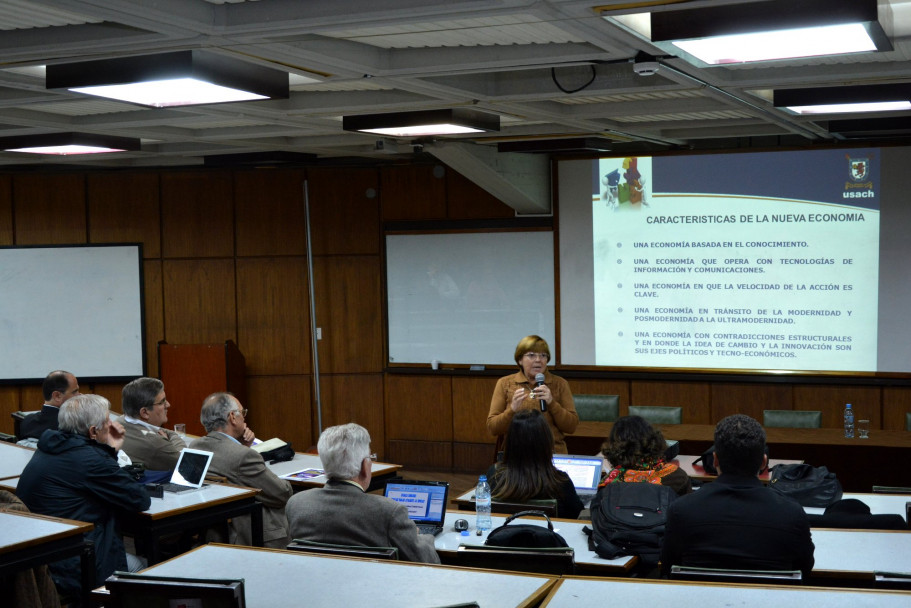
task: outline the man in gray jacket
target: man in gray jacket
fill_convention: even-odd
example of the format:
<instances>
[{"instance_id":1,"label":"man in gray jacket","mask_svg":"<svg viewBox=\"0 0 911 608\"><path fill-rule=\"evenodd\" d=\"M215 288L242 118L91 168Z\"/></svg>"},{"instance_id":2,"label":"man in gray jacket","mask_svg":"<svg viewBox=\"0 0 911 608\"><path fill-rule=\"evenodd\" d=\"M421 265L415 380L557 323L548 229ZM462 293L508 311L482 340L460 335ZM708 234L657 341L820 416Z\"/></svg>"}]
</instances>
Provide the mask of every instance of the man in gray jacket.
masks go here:
<instances>
[{"instance_id":1,"label":"man in gray jacket","mask_svg":"<svg viewBox=\"0 0 911 608\"><path fill-rule=\"evenodd\" d=\"M379 547L397 547L400 560L440 564L432 535L419 534L416 526L408 517L406 507L382 496L366 493L371 477L370 436L366 429L355 423L327 428L320 436L317 447L328 480L324 487L298 493L288 502L287 511L292 537L323 543Z\"/></svg>"},{"instance_id":2,"label":"man in gray jacket","mask_svg":"<svg viewBox=\"0 0 911 608\"><path fill-rule=\"evenodd\" d=\"M285 515L285 506L292 494L292 489L289 482L281 479L267 468L261 455L250 448L254 439L254 433L246 424L246 416L248 412L232 394L222 392L213 394L204 399L200 419L208 434L191 442L190 448L213 452L213 457L209 469L210 474L222 476L232 483L262 490L255 498L263 505L263 538L265 547L285 548L290 540L288 536L288 522ZM249 546L252 542L252 530L249 516L232 519L230 543Z\"/></svg>"}]
</instances>

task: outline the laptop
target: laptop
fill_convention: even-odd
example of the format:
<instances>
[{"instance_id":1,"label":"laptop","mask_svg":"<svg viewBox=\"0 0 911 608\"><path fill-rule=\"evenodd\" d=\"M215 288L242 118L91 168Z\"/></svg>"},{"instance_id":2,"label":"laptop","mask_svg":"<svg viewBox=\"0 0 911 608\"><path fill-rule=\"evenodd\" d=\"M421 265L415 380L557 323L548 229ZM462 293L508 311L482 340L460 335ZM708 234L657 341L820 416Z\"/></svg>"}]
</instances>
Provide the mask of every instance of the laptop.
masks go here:
<instances>
[{"instance_id":1,"label":"laptop","mask_svg":"<svg viewBox=\"0 0 911 608\"><path fill-rule=\"evenodd\" d=\"M587 505L597 492L601 477L603 461L600 456L591 456L557 454L553 455L553 463L556 468L567 473L571 480L581 501Z\"/></svg>"},{"instance_id":2,"label":"laptop","mask_svg":"<svg viewBox=\"0 0 911 608\"><path fill-rule=\"evenodd\" d=\"M161 485L163 491L178 493L201 488L213 456L212 452L205 451L188 448L184 448L174 469L169 482Z\"/></svg>"},{"instance_id":3,"label":"laptop","mask_svg":"<svg viewBox=\"0 0 911 608\"><path fill-rule=\"evenodd\" d=\"M420 533L425 534L438 535L443 529L446 507L448 503L449 482L403 480L386 483L384 495L394 501L404 505L407 509L409 518L416 524Z\"/></svg>"}]
</instances>

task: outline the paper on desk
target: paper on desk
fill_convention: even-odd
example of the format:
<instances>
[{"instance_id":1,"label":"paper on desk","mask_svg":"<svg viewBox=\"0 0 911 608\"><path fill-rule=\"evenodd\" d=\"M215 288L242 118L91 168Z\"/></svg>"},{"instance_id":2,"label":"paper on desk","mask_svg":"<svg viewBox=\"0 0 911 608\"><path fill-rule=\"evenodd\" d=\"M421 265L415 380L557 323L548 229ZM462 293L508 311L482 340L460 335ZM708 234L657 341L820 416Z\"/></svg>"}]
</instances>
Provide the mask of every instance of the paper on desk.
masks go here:
<instances>
[{"instance_id":1,"label":"paper on desk","mask_svg":"<svg viewBox=\"0 0 911 608\"><path fill-rule=\"evenodd\" d=\"M320 469L309 468L299 471L281 476L282 479L304 481L311 480L318 477L324 476L324 471Z\"/></svg>"}]
</instances>

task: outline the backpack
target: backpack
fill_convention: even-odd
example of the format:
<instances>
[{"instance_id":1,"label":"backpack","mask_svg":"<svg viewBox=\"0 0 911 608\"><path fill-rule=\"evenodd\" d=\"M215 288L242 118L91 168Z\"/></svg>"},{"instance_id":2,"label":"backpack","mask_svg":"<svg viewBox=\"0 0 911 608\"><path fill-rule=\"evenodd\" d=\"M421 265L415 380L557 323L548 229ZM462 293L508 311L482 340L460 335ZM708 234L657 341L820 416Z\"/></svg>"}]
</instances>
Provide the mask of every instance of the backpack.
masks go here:
<instances>
[{"instance_id":1,"label":"backpack","mask_svg":"<svg viewBox=\"0 0 911 608\"><path fill-rule=\"evenodd\" d=\"M504 524L490 531L484 545L518 548L553 548L568 547L566 540L554 530L553 525L549 518L544 512L530 510L517 513L509 517ZM539 516L547 520L547 527L531 524L509 524L521 516Z\"/></svg>"},{"instance_id":2,"label":"backpack","mask_svg":"<svg viewBox=\"0 0 911 608\"><path fill-rule=\"evenodd\" d=\"M771 468L771 479L768 487L779 493L792 498L805 507L816 507L825 508L841 499L843 494L842 487L835 474L831 472L824 466L816 467L806 464L780 464Z\"/></svg>"},{"instance_id":3,"label":"backpack","mask_svg":"<svg viewBox=\"0 0 911 608\"><path fill-rule=\"evenodd\" d=\"M658 564L665 528L668 507L678 497L672 488L658 484L646 483L615 482L606 485L599 489L590 506L592 525L592 531L589 541L590 546L599 556L610 559L625 555L638 556L643 565L654 566Z\"/></svg>"}]
</instances>

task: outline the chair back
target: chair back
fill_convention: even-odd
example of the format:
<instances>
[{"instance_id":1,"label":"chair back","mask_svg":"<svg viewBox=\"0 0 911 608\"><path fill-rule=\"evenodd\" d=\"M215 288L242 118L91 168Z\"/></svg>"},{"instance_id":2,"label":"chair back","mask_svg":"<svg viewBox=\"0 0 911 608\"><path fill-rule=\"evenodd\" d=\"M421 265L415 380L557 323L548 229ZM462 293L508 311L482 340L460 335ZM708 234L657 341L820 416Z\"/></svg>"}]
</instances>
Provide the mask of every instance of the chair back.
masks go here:
<instances>
[{"instance_id":1,"label":"chair back","mask_svg":"<svg viewBox=\"0 0 911 608\"><path fill-rule=\"evenodd\" d=\"M911 412L907 412L905 416L905 423L906 431L911 431Z\"/></svg>"},{"instance_id":2,"label":"chair back","mask_svg":"<svg viewBox=\"0 0 911 608\"><path fill-rule=\"evenodd\" d=\"M683 566L674 565L671 569L669 578L675 580L687 580L692 581L759 584L793 585L802 584L802 573L798 570L752 570L730 569Z\"/></svg>"},{"instance_id":3,"label":"chair back","mask_svg":"<svg viewBox=\"0 0 911 608\"><path fill-rule=\"evenodd\" d=\"M367 558L385 560L398 560L398 550L394 547L379 547L322 543L303 539L294 539L286 548L290 550L325 555Z\"/></svg>"},{"instance_id":4,"label":"chair back","mask_svg":"<svg viewBox=\"0 0 911 608\"><path fill-rule=\"evenodd\" d=\"M592 421L611 422L616 421L619 416L619 395L585 394L577 394L573 396L576 411L581 421Z\"/></svg>"},{"instance_id":5,"label":"chair back","mask_svg":"<svg viewBox=\"0 0 911 608\"><path fill-rule=\"evenodd\" d=\"M505 570L554 575L573 574L575 570L574 557L574 551L571 547L549 548L519 548L461 544L452 559L453 565L498 570Z\"/></svg>"},{"instance_id":6,"label":"chair back","mask_svg":"<svg viewBox=\"0 0 911 608\"><path fill-rule=\"evenodd\" d=\"M822 415L822 411L794 410L763 410L764 419L763 426L770 428L821 428Z\"/></svg>"},{"instance_id":7,"label":"chair back","mask_svg":"<svg viewBox=\"0 0 911 608\"><path fill-rule=\"evenodd\" d=\"M637 406L631 405L629 408L629 415L634 415L639 416L652 424L682 424L682 407L654 406Z\"/></svg>"},{"instance_id":8,"label":"chair back","mask_svg":"<svg viewBox=\"0 0 911 608\"><path fill-rule=\"evenodd\" d=\"M876 485L872 486L872 493L891 494L911 494L911 487L887 486Z\"/></svg>"},{"instance_id":9,"label":"chair back","mask_svg":"<svg viewBox=\"0 0 911 608\"><path fill-rule=\"evenodd\" d=\"M876 571L874 574L874 588L890 589L911 590L911 573L900 572L902 573Z\"/></svg>"},{"instance_id":10,"label":"chair back","mask_svg":"<svg viewBox=\"0 0 911 608\"><path fill-rule=\"evenodd\" d=\"M557 517L557 499L530 499L522 502L510 502L493 500L491 504L491 511L495 513L512 515L524 511L533 510L542 512L551 517Z\"/></svg>"},{"instance_id":11,"label":"chair back","mask_svg":"<svg viewBox=\"0 0 911 608\"><path fill-rule=\"evenodd\" d=\"M17 440L23 439L21 432L21 424L25 417L29 415L37 414L39 410L35 410L31 411L14 411L10 413L13 420L14 434Z\"/></svg>"}]
</instances>

